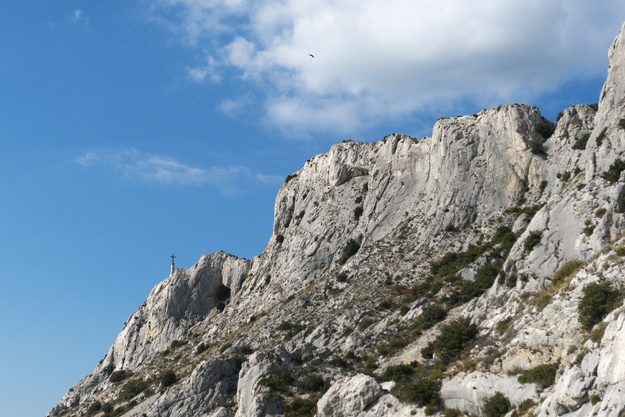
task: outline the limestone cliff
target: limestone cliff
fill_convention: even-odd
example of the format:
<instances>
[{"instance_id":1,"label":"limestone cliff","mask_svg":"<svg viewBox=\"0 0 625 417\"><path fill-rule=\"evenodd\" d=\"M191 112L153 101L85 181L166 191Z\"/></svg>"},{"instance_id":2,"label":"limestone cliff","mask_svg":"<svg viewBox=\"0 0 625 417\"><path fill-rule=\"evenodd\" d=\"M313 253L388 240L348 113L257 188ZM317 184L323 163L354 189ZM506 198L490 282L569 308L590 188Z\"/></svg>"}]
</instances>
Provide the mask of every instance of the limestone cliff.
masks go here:
<instances>
[{"instance_id":1,"label":"limestone cliff","mask_svg":"<svg viewBox=\"0 0 625 417\"><path fill-rule=\"evenodd\" d=\"M439 119L430 137L417 139L395 134L373 143L346 141L309 160L302 169L287 178L276 199L273 233L265 251L250 261L222 253L206 255L189 270L179 270L154 288L145 303L130 318L97 369L71 389L49 416L273 416L383 416L484 414L487 407L504 406L518 415L621 416L625 411L625 360L625 310L622 305L625 193L621 174L625 167L625 35L622 31L610 49L610 69L598 105L575 105L564 110L557 123L544 119L537 108L514 103L463 117ZM595 288L606 289L610 307L596 322L586 323L583 308Z\"/></svg>"}]
</instances>

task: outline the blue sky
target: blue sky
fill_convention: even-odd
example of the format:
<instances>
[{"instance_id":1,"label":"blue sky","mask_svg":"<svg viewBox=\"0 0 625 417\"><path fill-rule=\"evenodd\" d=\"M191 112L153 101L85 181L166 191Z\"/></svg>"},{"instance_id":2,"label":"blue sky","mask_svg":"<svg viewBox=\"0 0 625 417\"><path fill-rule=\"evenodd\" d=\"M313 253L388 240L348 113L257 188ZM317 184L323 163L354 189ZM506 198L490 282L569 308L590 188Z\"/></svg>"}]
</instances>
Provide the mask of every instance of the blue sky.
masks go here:
<instances>
[{"instance_id":1,"label":"blue sky","mask_svg":"<svg viewBox=\"0 0 625 417\"><path fill-rule=\"evenodd\" d=\"M106 352L128 317L145 299L153 286L168 276L171 253L176 253L178 267L190 267L205 253L223 250L248 259L262 252L271 234L274 198L285 177L300 168L306 160L344 139L376 141L393 132L427 137L436 118L471 113L505 103L522 102L540 107L546 117L553 119L568 105L597 102L608 64L606 51L625 19L623 0L584 1L580 0L507 0L494 6L491 0L360 0L267 0L259 3L247 0L63 0L4 0L0 6L0 160L1 183L0 250L3 267L0 276L0 323L1 415L28 417L43 416L75 382L91 371Z\"/></svg>"}]
</instances>

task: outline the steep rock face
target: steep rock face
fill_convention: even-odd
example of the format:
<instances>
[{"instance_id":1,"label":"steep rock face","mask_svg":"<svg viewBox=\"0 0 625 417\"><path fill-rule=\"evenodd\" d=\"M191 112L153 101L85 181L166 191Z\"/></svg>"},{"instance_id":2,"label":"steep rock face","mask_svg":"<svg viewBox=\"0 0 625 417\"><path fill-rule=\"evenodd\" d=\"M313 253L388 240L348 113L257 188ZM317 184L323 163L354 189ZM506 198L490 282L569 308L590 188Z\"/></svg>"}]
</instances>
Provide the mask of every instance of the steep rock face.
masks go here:
<instances>
[{"instance_id":1,"label":"steep rock face","mask_svg":"<svg viewBox=\"0 0 625 417\"><path fill-rule=\"evenodd\" d=\"M132 371L169 347L172 341L184 338L190 327L206 316L216 305L219 300L223 300L238 292L247 275L250 262L225 253L205 254L190 270L178 269L171 276L154 287L144 304L130 317L108 352L93 373L82 380L65 396L61 403L65 405L72 404L81 399L91 398L94 389L110 386L109 375L114 371Z\"/></svg>"},{"instance_id":2,"label":"steep rock face","mask_svg":"<svg viewBox=\"0 0 625 417\"><path fill-rule=\"evenodd\" d=\"M540 128L550 130L555 127L540 115L538 109L522 105L509 105L470 116L441 120L435 125L432 137L416 140L404 135L393 135L380 142L368 144L350 141L336 145L327 153L313 158L284 184L276 199L274 234L267 250L252 264L251 275L257 280L249 282L250 291L241 296L253 301L259 307L256 288L267 280L275 289L266 293L272 303L297 291L316 277L340 257L348 240L353 239L361 244L382 239L410 217L418 217L427 223L420 243L426 249L436 243L435 235L445 229L461 228L470 223L487 221L494 213L516 203L528 187L539 188L540 182L537 167L539 157L532 153L532 146L540 146L545 140L539 133ZM273 280L278 275L279 283Z\"/></svg>"},{"instance_id":3,"label":"steep rock face","mask_svg":"<svg viewBox=\"0 0 625 417\"><path fill-rule=\"evenodd\" d=\"M133 369L168 347L172 341L183 337L188 329L197 319L205 317L216 305L220 298L224 300L237 293L246 277L249 267L249 261L237 258L223 252L203 256L190 270L179 269L169 278L155 286L147 300L131 317L111 348L101 366L114 363L114 369Z\"/></svg>"},{"instance_id":4,"label":"steep rock face","mask_svg":"<svg viewBox=\"0 0 625 417\"><path fill-rule=\"evenodd\" d=\"M431 136L418 140L402 135L391 135L377 143L344 142L309 160L301 170L288 178L276 198L273 234L265 251L249 262L223 253L205 255L191 270L180 270L154 288L145 304L133 314L99 367L71 390L51 415L77 416L106 404L130 415L242 417L305 413L318 415L401 416L440 412L441 405L481 415L485 400L499 390L516 406L524 403L540 416L622 415L625 405L621 393L625 388L623 327L625 315L620 307L605 318L604 334L583 332L577 313L586 286L603 278L617 286L623 284L624 220L624 183L605 174L625 151L625 65L624 36L622 32L610 50L611 67L598 106L578 105L565 109L557 124L544 119L536 108L515 103L467 116L438 120ZM406 395L390 381L381 383L363 373L375 372L379 379L394 366L430 366L436 359L425 358L421 351L441 333L443 324L465 316L479 329L479 341L463 353L463 360L429 371L439 377L441 398L407 404ZM520 383L515 373L545 364L558 364L552 388ZM434 267L441 260L466 262L448 275L439 274ZM179 381L169 388L158 384L159 378L167 368L175 368ZM446 310L433 324L423 325L435 302ZM109 373L114 370L132 372L127 382L110 382ZM488 268L495 269L487 288L466 292L483 281ZM495 237L512 237L509 248ZM137 384L151 389L128 393ZM223 310L214 307L230 298Z\"/></svg>"}]
</instances>

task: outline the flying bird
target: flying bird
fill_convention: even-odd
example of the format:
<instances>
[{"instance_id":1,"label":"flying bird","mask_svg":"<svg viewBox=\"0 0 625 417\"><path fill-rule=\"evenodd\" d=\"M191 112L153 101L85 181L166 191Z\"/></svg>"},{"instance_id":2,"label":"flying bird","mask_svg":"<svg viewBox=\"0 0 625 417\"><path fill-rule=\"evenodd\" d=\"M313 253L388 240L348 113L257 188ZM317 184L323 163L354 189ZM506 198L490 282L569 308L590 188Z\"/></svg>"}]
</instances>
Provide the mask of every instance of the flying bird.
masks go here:
<instances>
[{"instance_id":1,"label":"flying bird","mask_svg":"<svg viewBox=\"0 0 625 417\"><path fill-rule=\"evenodd\" d=\"M311 54L307 55L313 58L315 58L313 54Z\"/></svg>"}]
</instances>

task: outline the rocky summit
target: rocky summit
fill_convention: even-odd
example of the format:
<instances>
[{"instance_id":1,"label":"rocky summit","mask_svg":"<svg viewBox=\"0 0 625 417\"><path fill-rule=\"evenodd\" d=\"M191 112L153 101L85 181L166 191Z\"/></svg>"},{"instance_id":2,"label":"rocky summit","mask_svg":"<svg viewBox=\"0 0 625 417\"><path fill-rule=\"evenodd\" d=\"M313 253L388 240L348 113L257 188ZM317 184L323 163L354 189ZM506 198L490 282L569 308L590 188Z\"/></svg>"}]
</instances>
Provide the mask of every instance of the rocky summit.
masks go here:
<instances>
[{"instance_id":1,"label":"rocky summit","mask_svg":"<svg viewBox=\"0 0 625 417\"><path fill-rule=\"evenodd\" d=\"M541 416L625 416L625 143L625 32L621 32L609 50L610 68L597 104L566 107L555 122L545 119L537 108L519 104L506 105L467 116L439 119L429 137L418 139L394 133L375 143L343 142L306 162L303 168L287 178L276 197L273 233L264 252L249 261L222 252L204 255L191 269L179 269L154 288L143 305L129 319L96 370L73 386L48 416L229 417L292 416Z\"/></svg>"}]
</instances>

